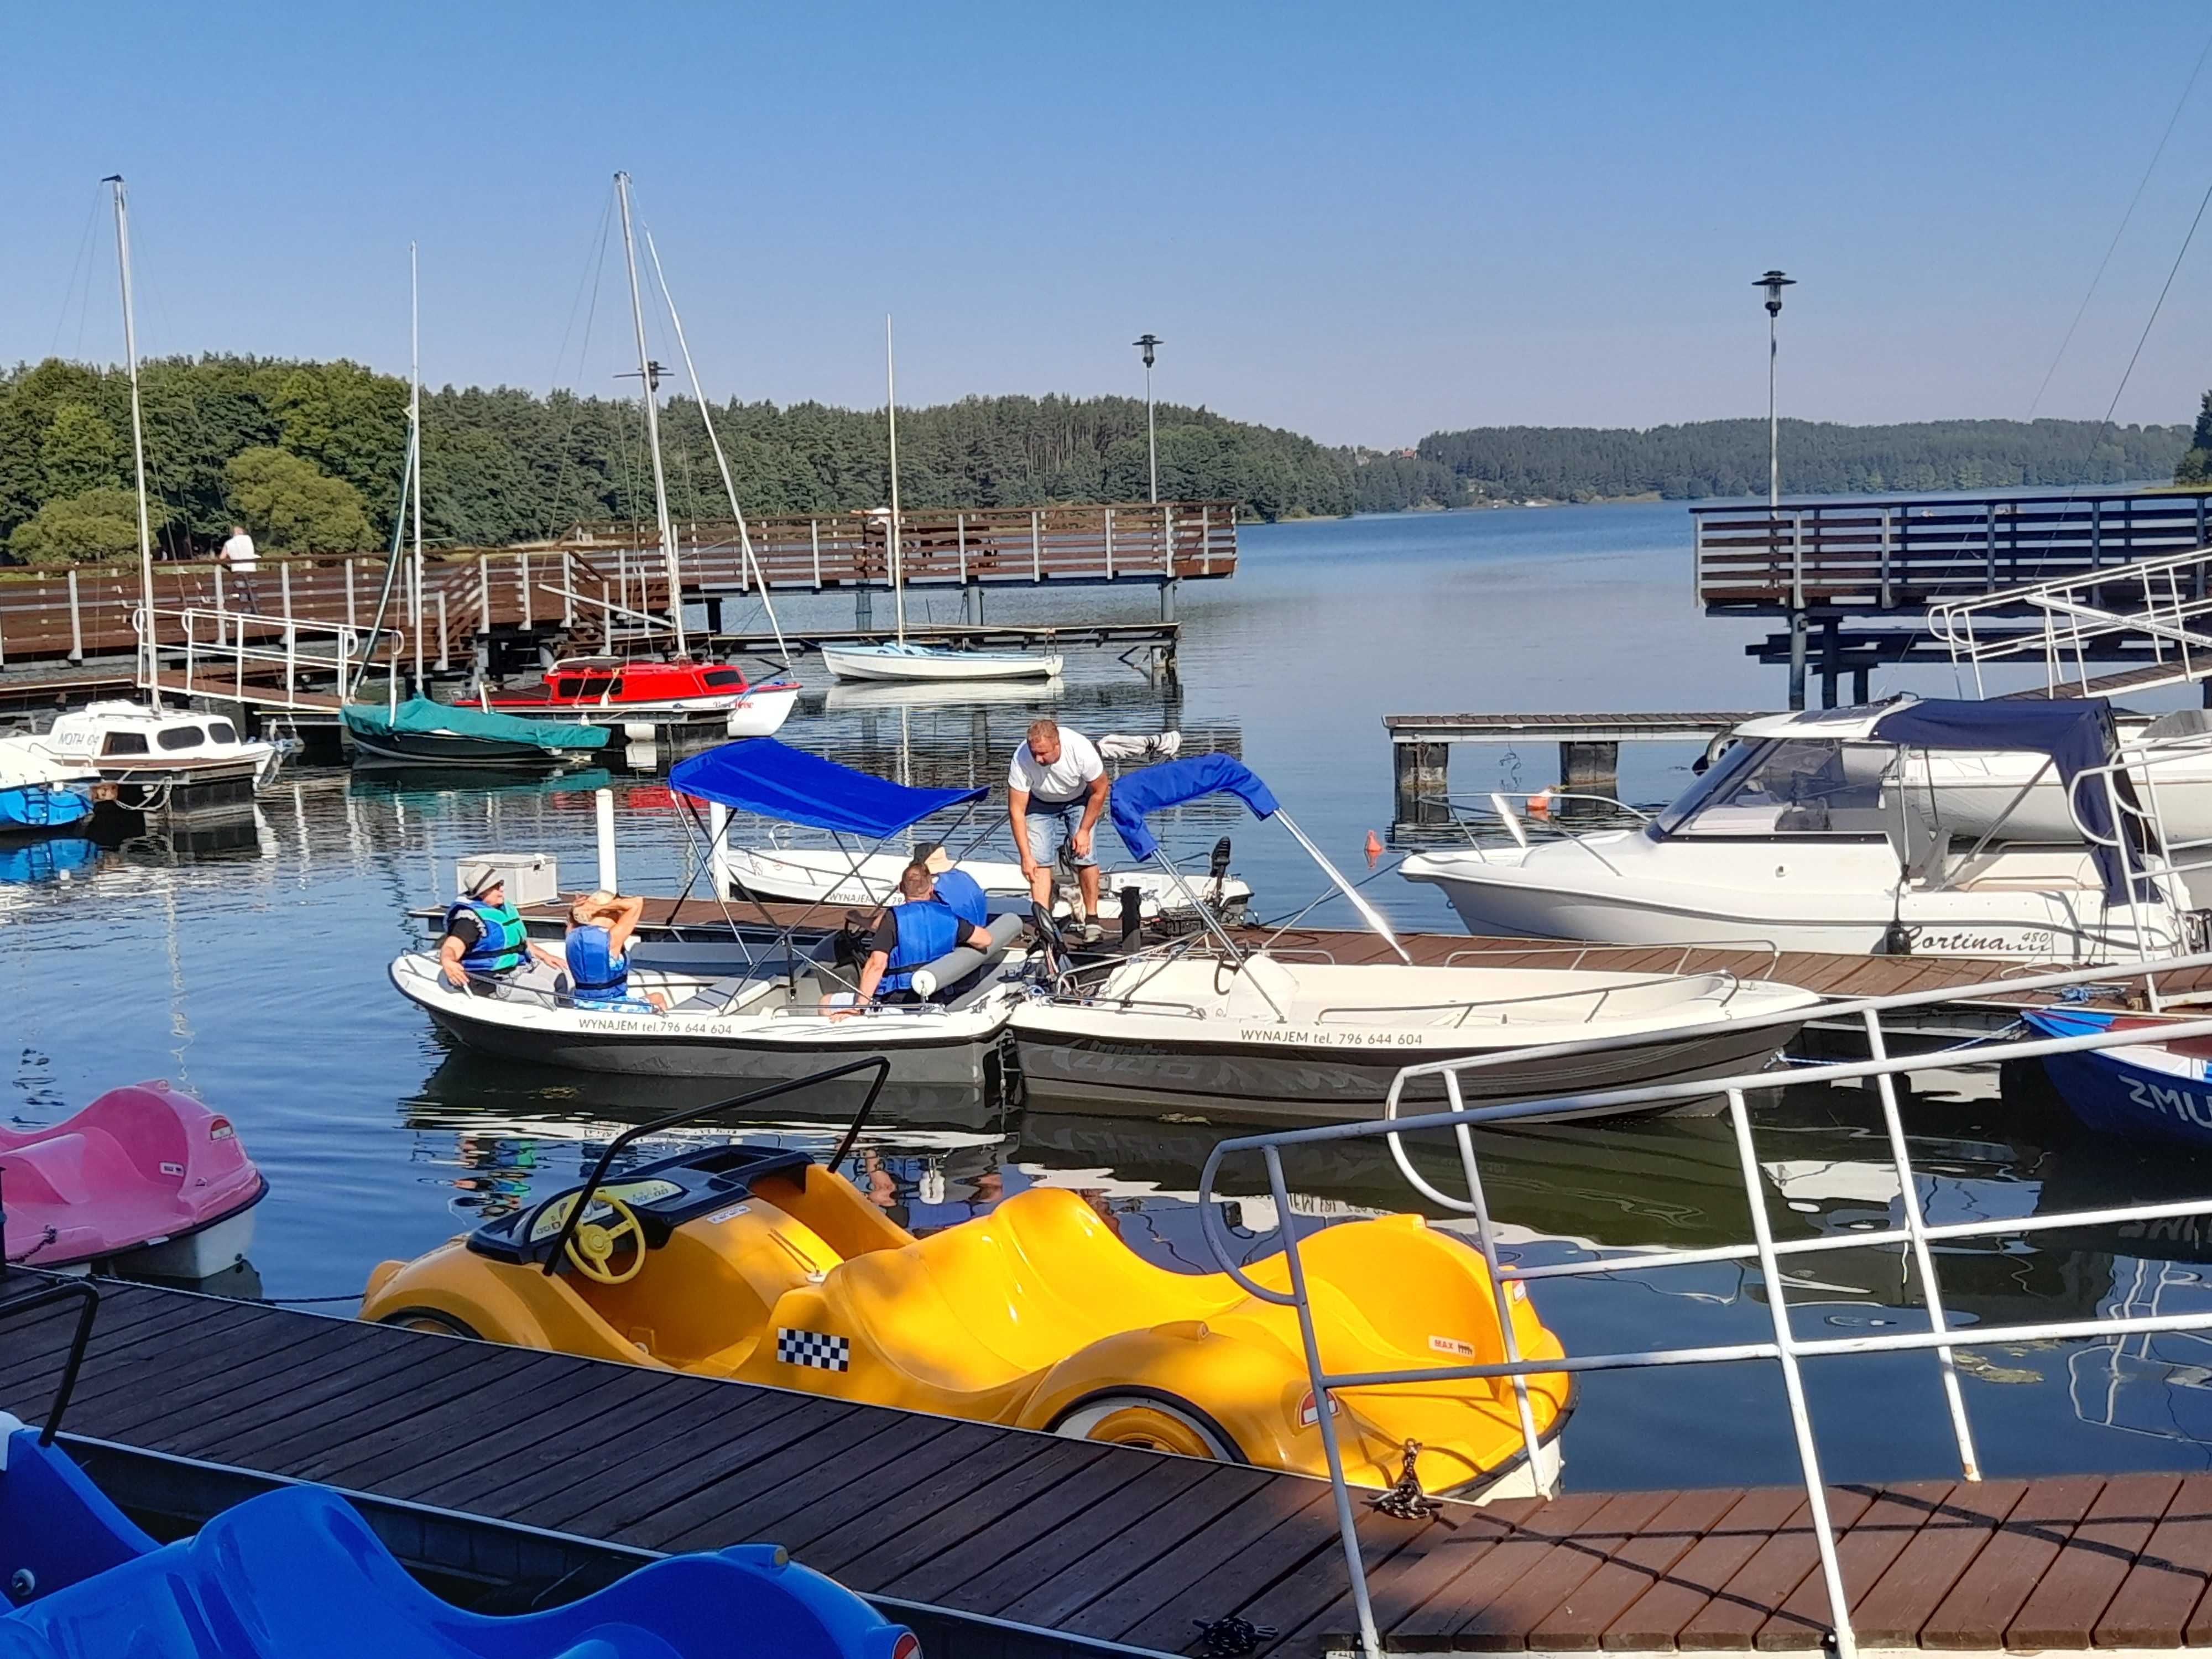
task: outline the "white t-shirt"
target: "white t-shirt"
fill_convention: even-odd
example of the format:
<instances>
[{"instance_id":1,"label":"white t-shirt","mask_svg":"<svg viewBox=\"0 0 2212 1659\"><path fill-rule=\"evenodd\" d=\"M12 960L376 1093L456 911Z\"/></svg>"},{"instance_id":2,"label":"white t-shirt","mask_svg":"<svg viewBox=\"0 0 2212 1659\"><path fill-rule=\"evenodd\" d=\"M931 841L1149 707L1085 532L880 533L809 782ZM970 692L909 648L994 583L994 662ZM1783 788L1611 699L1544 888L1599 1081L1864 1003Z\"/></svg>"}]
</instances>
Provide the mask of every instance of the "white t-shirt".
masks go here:
<instances>
[{"instance_id":1,"label":"white t-shirt","mask_svg":"<svg viewBox=\"0 0 2212 1659\"><path fill-rule=\"evenodd\" d=\"M222 562L238 569L250 571L258 568L258 551L251 536L243 532L227 538L222 548L220 556Z\"/></svg>"},{"instance_id":2,"label":"white t-shirt","mask_svg":"<svg viewBox=\"0 0 2212 1659\"><path fill-rule=\"evenodd\" d=\"M1050 767L1040 764L1025 740L1014 753L1007 781L1010 789L1027 792L1038 805L1060 805L1084 797L1091 781L1104 775L1103 762L1095 744L1082 734L1063 726L1060 728L1060 757Z\"/></svg>"}]
</instances>

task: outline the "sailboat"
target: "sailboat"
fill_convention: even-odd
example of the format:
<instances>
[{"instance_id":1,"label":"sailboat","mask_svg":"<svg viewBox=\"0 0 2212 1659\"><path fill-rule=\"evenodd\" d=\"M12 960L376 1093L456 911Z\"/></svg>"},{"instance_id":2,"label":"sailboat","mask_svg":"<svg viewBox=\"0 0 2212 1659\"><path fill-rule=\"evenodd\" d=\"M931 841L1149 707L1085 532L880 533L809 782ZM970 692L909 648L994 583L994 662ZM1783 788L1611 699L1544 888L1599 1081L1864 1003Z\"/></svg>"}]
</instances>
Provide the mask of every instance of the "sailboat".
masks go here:
<instances>
[{"instance_id":1,"label":"sailboat","mask_svg":"<svg viewBox=\"0 0 2212 1659\"><path fill-rule=\"evenodd\" d=\"M487 712L559 714L591 724L642 717L662 721L720 714L731 737L769 736L782 726L802 688L790 677L791 659L752 549L730 469L649 232L647 248L739 535L744 568L756 580L784 659L785 675L770 683L750 683L735 665L692 658L683 615L681 573L659 434L657 388L659 369L648 352L632 221L629 173L615 173L631 297L647 440L652 464L657 526L669 591L667 624L674 650L665 663L604 656L556 660L532 684L507 690L485 687L478 702Z\"/></svg>"},{"instance_id":2,"label":"sailboat","mask_svg":"<svg viewBox=\"0 0 2212 1659\"><path fill-rule=\"evenodd\" d=\"M1058 678L1065 663L1060 653L969 651L915 644L907 640L902 575L902 540L897 460L896 400L891 318L886 317L887 415L890 444L890 505L885 526L889 570L894 597L896 633L896 641L870 645L823 645L824 664L839 680L870 682L930 682Z\"/></svg>"}]
</instances>

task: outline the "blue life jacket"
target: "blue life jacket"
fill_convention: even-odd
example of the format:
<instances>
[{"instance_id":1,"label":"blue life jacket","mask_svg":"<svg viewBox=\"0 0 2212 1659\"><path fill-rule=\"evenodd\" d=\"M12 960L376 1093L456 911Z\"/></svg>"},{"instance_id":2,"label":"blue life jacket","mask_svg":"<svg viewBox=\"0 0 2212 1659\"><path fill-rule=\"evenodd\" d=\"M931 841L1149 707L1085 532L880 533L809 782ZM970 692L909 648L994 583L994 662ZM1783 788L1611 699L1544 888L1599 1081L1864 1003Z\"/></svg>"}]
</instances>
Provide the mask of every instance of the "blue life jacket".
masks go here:
<instances>
[{"instance_id":1,"label":"blue life jacket","mask_svg":"<svg viewBox=\"0 0 2212 1659\"><path fill-rule=\"evenodd\" d=\"M610 958L611 930L602 924L572 928L566 936L565 954L574 1000L579 1005L600 1005L624 1000L628 998L629 957L627 952L618 958Z\"/></svg>"},{"instance_id":2,"label":"blue life jacket","mask_svg":"<svg viewBox=\"0 0 2212 1659\"><path fill-rule=\"evenodd\" d=\"M910 990L913 970L951 952L958 945L967 929L951 907L934 900L908 900L894 908L899 941L878 988L878 994Z\"/></svg>"},{"instance_id":3,"label":"blue life jacket","mask_svg":"<svg viewBox=\"0 0 2212 1659\"><path fill-rule=\"evenodd\" d=\"M973 877L956 867L934 878L934 899L950 908L964 923L975 927L984 927L988 922L988 902L986 893Z\"/></svg>"},{"instance_id":4,"label":"blue life jacket","mask_svg":"<svg viewBox=\"0 0 2212 1659\"><path fill-rule=\"evenodd\" d=\"M478 899L464 897L447 908L445 922L446 932L453 933L456 920L464 914L473 914L483 926L478 940L464 952L460 964L465 974L506 974L521 964L527 957L527 931L513 906L492 906Z\"/></svg>"}]
</instances>

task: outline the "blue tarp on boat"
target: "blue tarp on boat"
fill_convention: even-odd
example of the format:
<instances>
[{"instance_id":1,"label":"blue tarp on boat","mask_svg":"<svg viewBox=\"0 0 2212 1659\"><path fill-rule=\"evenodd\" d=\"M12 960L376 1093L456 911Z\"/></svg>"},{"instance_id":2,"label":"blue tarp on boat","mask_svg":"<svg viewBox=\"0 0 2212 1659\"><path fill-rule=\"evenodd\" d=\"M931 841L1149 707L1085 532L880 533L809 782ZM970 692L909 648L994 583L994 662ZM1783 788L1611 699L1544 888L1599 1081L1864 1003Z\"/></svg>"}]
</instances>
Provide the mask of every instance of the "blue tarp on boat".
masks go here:
<instances>
[{"instance_id":1,"label":"blue tarp on boat","mask_svg":"<svg viewBox=\"0 0 2212 1659\"><path fill-rule=\"evenodd\" d=\"M939 811L984 799L988 789L914 788L864 773L763 737L732 742L686 759L671 769L670 785L677 791L782 822L883 840Z\"/></svg>"},{"instance_id":2,"label":"blue tarp on boat","mask_svg":"<svg viewBox=\"0 0 2212 1659\"><path fill-rule=\"evenodd\" d=\"M349 730L372 737L392 735L447 735L499 742L532 744L550 751L598 750L608 744L610 729L581 723L555 721L493 713L464 705L447 704L418 696L400 704L395 714L380 704L348 703L340 710Z\"/></svg>"},{"instance_id":3,"label":"blue tarp on boat","mask_svg":"<svg viewBox=\"0 0 2212 1659\"><path fill-rule=\"evenodd\" d=\"M2092 836L2092 851L2110 902L2127 902L2127 885L2118 849L2112 845L2115 828L2106 793L2102 787L2073 787L2083 771L2110 763L2116 740L2110 702L2103 699L2022 699L1990 701L1915 698L1879 719L1871 730L1875 739L1911 748L2042 753L2051 757L2082 826ZM2133 787L2124 773L2117 775L2118 790L2125 803L2134 805ZM2128 814L2130 834L2140 841L2141 819Z\"/></svg>"},{"instance_id":4,"label":"blue tarp on boat","mask_svg":"<svg viewBox=\"0 0 2212 1659\"><path fill-rule=\"evenodd\" d=\"M1212 753L1167 762L1126 774L1114 783L1109 805L1116 832L1133 857L1148 860L1160 846L1145 821L1150 813L1217 793L1230 793L1243 801L1257 818L1265 819L1279 810L1279 804L1264 781L1237 760L1225 754Z\"/></svg>"}]
</instances>

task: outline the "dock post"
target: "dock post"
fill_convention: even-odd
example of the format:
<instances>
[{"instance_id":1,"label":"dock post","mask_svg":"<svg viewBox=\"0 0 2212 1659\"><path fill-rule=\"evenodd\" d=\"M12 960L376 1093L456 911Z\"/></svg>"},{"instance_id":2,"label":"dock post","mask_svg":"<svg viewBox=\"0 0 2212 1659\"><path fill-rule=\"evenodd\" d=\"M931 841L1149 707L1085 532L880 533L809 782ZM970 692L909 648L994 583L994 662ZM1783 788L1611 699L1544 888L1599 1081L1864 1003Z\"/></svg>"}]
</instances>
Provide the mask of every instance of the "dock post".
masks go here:
<instances>
[{"instance_id":1,"label":"dock post","mask_svg":"<svg viewBox=\"0 0 2212 1659\"><path fill-rule=\"evenodd\" d=\"M718 902L726 903L730 900L732 889L731 874L727 859L726 839L729 809L720 802L710 802L708 809L709 845L708 857L711 884Z\"/></svg>"},{"instance_id":2,"label":"dock post","mask_svg":"<svg viewBox=\"0 0 2212 1659\"><path fill-rule=\"evenodd\" d=\"M1561 742L1559 746L1561 784L1568 793L1612 795L1618 793L1618 742Z\"/></svg>"},{"instance_id":3,"label":"dock post","mask_svg":"<svg viewBox=\"0 0 2212 1659\"><path fill-rule=\"evenodd\" d=\"M74 664L82 664L84 653L79 592L78 570L72 565L67 571L67 587L70 610L70 644L69 660Z\"/></svg>"},{"instance_id":4,"label":"dock post","mask_svg":"<svg viewBox=\"0 0 2212 1659\"><path fill-rule=\"evenodd\" d=\"M612 788L602 787L594 791L597 843L597 865L598 887L607 892L619 892L615 830L614 795Z\"/></svg>"},{"instance_id":5,"label":"dock post","mask_svg":"<svg viewBox=\"0 0 2212 1659\"><path fill-rule=\"evenodd\" d=\"M1821 655L1822 708L1832 709L1837 707L1842 667L1840 660L1839 618L1830 617L1823 620Z\"/></svg>"},{"instance_id":6,"label":"dock post","mask_svg":"<svg viewBox=\"0 0 2212 1659\"><path fill-rule=\"evenodd\" d=\"M1449 821L1449 807L1443 798L1448 791L1449 744L1416 742L1397 742L1393 744L1395 805L1394 816L1400 823L1430 823Z\"/></svg>"},{"instance_id":7,"label":"dock post","mask_svg":"<svg viewBox=\"0 0 2212 1659\"><path fill-rule=\"evenodd\" d=\"M1792 712L1803 711L1805 705L1808 619L1802 609L1794 609L1790 612L1789 709Z\"/></svg>"},{"instance_id":8,"label":"dock post","mask_svg":"<svg viewBox=\"0 0 2212 1659\"><path fill-rule=\"evenodd\" d=\"M858 630L872 629L872 590L864 583L855 592L855 626Z\"/></svg>"},{"instance_id":9,"label":"dock post","mask_svg":"<svg viewBox=\"0 0 2212 1659\"><path fill-rule=\"evenodd\" d=\"M1176 578L1170 576L1162 583L1160 590L1160 620L1164 623L1172 623L1176 620L1176 599L1179 583Z\"/></svg>"},{"instance_id":10,"label":"dock post","mask_svg":"<svg viewBox=\"0 0 2212 1659\"><path fill-rule=\"evenodd\" d=\"M1853 706L1863 706L1869 701L1869 669L1861 665L1851 670L1853 683Z\"/></svg>"}]
</instances>

